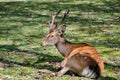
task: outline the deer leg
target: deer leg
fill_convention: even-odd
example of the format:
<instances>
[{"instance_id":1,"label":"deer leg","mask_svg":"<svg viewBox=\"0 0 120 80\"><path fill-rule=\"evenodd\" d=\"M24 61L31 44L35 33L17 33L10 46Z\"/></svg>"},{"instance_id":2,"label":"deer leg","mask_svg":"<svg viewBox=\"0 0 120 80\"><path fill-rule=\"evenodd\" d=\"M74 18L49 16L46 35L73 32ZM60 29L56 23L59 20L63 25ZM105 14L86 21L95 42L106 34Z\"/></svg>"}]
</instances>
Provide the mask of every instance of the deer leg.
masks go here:
<instances>
[{"instance_id":1,"label":"deer leg","mask_svg":"<svg viewBox=\"0 0 120 80\"><path fill-rule=\"evenodd\" d=\"M62 61L61 66L61 67L65 67L67 63L67 58L66 58Z\"/></svg>"},{"instance_id":2,"label":"deer leg","mask_svg":"<svg viewBox=\"0 0 120 80\"><path fill-rule=\"evenodd\" d=\"M51 75L51 76L55 76L57 74L49 70L43 69L38 71L40 72L38 73L47 73Z\"/></svg>"},{"instance_id":3,"label":"deer leg","mask_svg":"<svg viewBox=\"0 0 120 80\"><path fill-rule=\"evenodd\" d=\"M67 66L63 67L63 69L58 72L57 76L59 76L59 77L65 74L69 69L69 67L65 67Z\"/></svg>"}]
</instances>

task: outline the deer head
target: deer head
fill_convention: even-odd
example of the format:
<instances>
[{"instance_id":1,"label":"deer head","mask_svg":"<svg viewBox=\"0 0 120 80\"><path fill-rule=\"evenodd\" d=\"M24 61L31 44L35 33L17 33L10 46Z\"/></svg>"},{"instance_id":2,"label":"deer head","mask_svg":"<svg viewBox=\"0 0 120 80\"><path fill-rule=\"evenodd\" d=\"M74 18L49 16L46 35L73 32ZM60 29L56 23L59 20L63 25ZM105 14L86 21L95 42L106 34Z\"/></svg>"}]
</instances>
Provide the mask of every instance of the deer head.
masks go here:
<instances>
[{"instance_id":1,"label":"deer head","mask_svg":"<svg viewBox=\"0 0 120 80\"><path fill-rule=\"evenodd\" d=\"M60 10L54 15L52 15L51 20L46 23L49 25L49 32L45 39L42 41L41 46L52 45L54 45L58 43L60 39L63 35L64 31L65 33L66 27L65 25L62 25L60 29L58 28L64 21L69 12L69 9L68 11L64 13L64 16L60 22L55 23L54 20L55 22L55 17L62 11Z\"/></svg>"}]
</instances>

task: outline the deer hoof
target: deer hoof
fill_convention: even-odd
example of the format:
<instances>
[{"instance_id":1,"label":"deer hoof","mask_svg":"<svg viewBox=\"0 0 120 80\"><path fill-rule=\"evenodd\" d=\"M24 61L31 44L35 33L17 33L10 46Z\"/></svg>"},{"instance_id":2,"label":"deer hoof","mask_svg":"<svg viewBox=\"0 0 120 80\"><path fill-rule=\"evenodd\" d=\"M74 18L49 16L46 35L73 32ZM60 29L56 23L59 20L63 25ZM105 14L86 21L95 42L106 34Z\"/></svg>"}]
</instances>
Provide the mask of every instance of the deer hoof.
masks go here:
<instances>
[{"instance_id":1,"label":"deer hoof","mask_svg":"<svg viewBox=\"0 0 120 80\"><path fill-rule=\"evenodd\" d=\"M56 63L56 66L55 66L57 70L61 70L61 68L62 68L60 63Z\"/></svg>"}]
</instances>

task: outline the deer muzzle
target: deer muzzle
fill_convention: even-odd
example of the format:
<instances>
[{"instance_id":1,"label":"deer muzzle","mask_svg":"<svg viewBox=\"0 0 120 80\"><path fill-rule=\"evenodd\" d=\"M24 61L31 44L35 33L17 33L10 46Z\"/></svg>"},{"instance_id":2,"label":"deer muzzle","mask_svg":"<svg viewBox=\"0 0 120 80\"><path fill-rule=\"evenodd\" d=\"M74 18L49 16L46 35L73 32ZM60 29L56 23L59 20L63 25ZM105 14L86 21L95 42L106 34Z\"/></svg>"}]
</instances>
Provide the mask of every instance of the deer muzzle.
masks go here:
<instances>
[{"instance_id":1,"label":"deer muzzle","mask_svg":"<svg viewBox=\"0 0 120 80\"><path fill-rule=\"evenodd\" d=\"M41 44L41 46L46 46L47 44L47 43L43 41Z\"/></svg>"}]
</instances>

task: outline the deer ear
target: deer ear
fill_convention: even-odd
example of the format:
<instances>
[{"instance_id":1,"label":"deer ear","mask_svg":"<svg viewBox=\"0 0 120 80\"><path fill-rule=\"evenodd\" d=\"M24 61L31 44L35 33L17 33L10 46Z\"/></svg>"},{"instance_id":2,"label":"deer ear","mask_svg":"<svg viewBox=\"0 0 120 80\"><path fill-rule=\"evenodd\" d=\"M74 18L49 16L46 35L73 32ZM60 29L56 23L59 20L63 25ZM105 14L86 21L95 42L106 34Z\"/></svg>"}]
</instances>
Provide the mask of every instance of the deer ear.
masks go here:
<instances>
[{"instance_id":1,"label":"deer ear","mask_svg":"<svg viewBox=\"0 0 120 80\"><path fill-rule=\"evenodd\" d=\"M59 29L59 33L60 35L64 33L66 29L66 25L65 25L61 26L61 28Z\"/></svg>"}]
</instances>

